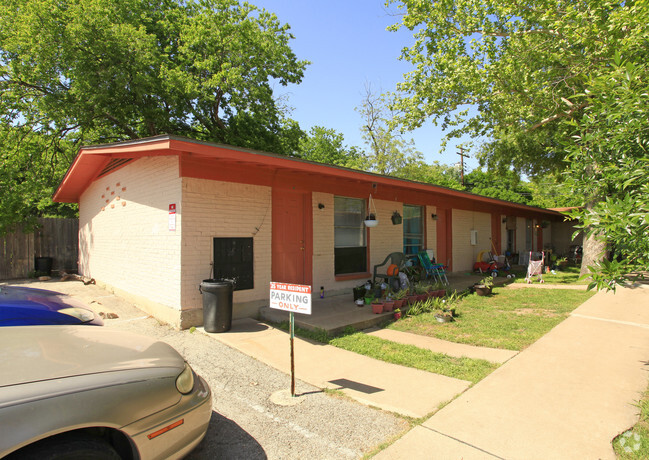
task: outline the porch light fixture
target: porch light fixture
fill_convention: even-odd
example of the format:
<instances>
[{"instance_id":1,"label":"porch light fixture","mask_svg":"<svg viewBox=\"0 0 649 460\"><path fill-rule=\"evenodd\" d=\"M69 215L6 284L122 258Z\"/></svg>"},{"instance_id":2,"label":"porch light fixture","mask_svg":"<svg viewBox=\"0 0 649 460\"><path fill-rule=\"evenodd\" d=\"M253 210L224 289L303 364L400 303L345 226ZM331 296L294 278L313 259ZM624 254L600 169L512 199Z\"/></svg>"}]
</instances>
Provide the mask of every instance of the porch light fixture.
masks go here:
<instances>
[{"instance_id":1,"label":"porch light fixture","mask_svg":"<svg viewBox=\"0 0 649 460\"><path fill-rule=\"evenodd\" d=\"M503 224L507 223L508 219L506 216L502 218L502 222Z\"/></svg>"},{"instance_id":2,"label":"porch light fixture","mask_svg":"<svg viewBox=\"0 0 649 460\"><path fill-rule=\"evenodd\" d=\"M431 218L434 220L438 220L438 215L433 213L432 215L431 213Z\"/></svg>"},{"instance_id":3,"label":"porch light fixture","mask_svg":"<svg viewBox=\"0 0 649 460\"><path fill-rule=\"evenodd\" d=\"M326 206L322 203L319 203L318 205L318 209L324 209L325 207Z\"/></svg>"}]
</instances>

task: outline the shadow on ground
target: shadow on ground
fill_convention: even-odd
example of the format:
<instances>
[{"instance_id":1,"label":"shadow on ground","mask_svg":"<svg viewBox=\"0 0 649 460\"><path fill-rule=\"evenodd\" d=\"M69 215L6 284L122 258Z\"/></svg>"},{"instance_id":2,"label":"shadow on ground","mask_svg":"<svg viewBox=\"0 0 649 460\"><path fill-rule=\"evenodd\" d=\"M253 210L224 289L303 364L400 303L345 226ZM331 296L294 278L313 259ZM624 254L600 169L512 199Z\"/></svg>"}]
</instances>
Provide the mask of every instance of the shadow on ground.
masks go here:
<instances>
[{"instance_id":1,"label":"shadow on ground","mask_svg":"<svg viewBox=\"0 0 649 460\"><path fill-rule=\"evenodd\" d=\"M267 455L262 447L257 441L238 425L233 421L213 411L208 430L203 441L184 459L189 460L196 460L222 458L248 460L258 460L267 459Z\"/></svg>"}]
</instances>

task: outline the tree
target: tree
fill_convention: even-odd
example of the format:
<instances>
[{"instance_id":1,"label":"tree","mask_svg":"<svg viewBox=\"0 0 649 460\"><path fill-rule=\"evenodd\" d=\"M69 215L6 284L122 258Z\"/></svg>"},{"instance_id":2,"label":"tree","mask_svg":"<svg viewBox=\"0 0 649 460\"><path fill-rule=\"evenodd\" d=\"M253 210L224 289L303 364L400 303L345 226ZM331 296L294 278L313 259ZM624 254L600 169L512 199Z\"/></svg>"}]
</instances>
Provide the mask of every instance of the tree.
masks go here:
<instances>
[{"instance_id":1,"label":"tree","mask_svg":"<svg viewBox=\"0 0 649 460\"><path fill-rule=\"evenodd\" d=\"M344 145L344 136L333 129L329 129L321 126L315 126L310 130L309 134L302 137L299 142L299 156L305 159L322 163L358 169L362 169L363 165L363 154L355 147L348 147Z\"/></svg>"},{"instance_id":2,"label":"tree","mask_svg":"<svg viewBox=\"0 0 649 460\"><path fill-rule=\"evenodd\" d=\"M494 173L484 172L480 169L476 169L465 176L465 184L468 192L476 194L523 204L529 204L532 197L531 191L515 172L509 171Z\"/></svg>"},{"instance_id":3,"label":"tree","mask_svg":"<svg viewBox=\"0 0 649 460\"><path fill-rule=\"evenodd\" d=\"M566 171L570 174L594 174L602 166L586 162L598 156L571 147L578 122L595 106L602 92L588 90L595 80L607 78L612 70L613 57L618 50L629 61L644 63L647 57L647 3L642 1L589 0L585 2L537 0L523 4L509 0L459 0L452 2L420 2L416 0L388 1L404 11L403 20L392 28L405 27L415 31L416 43L401 56L416 66L399 85L395 108L401 114L399 120L406 130L418 127L429 118L450 130L449 136L468 134L489 139L481 153L481 160L492 169L501 170L512 168L532 176ZM572 192L582 197L588 213L608 195L605 188L586 186L587 181L576 180ZM583 270L603 252L605 242L587 230L589 237L585 246ZM568 168L572 163L581 165L583 169ZM475 114L466 110L470 105L476 108ZM614 146L607 153L620 154ZM615 190L620 190L624 182L618 182ZM601 86L604 93L611 89Z\"/></svg>"},{"instance_id":4,"label":"tree","mask_svg":"<svg viewBox=\"0 0 649 460\"><path fill-rule=\"evenodd\" d=\"M645 63L637 64L623 61L618 53L609 73L595 77L588 82L589 93L594 96L582 119L574 121L575 129L574 141L568 145L570 167L566 174L573 189L585 192L587 196L604 196L591 206L573 211L571 215L583 222L579 227L588 232L591 239L606 242L611 252L611 257L584 264L592 280L590 287L613 289L629 274L639 276L649 268L649 132L649 68Z\"/></svg>"},{"instance_id":5,"label":"tree","mask_svg":"<svg viewBox=\"0 0 649 460\"><path fill-rule=\"evenodd\" d=\"M300 82L308 62L298 60L288 44L292 37L288 25L281 24L274 14L236 0L46 0L4 0L0 6L0 119L5 131L17 130L16 139L29 137L36 143L43 141L46 147L68 143L74 150L80 145L145 137L165 133L287 154L296 153L302 132L295 122L285 117L286 109L273 97L273 86ZM4 158L21 156L17 149L25 144L21 142L2 146ZM55 158L55 163L64 164L69 155L53 147L45 156ZM44 174L61 173L44 162L33 166L45 168Z\"/></svg>"},{"instance_id":6,"label":"tree","mask_svg":"<svg viewBox=\"0 0 649 460\"><path fill-rule=\"evenodd\" d=\"M385 175L395 175L397 171L402 170L409 165L422 161L423 157L421 153L415 149L414 141L405 139L401 136L395 133L390 123L395 114L390 110L387 98L383 95L376 95L367 85L365 96L361 106L356 110L361 114L363 121L361 129L363 138L370 149L367 158L367 168L374 172Z\"/></svg>"}]
</instances>

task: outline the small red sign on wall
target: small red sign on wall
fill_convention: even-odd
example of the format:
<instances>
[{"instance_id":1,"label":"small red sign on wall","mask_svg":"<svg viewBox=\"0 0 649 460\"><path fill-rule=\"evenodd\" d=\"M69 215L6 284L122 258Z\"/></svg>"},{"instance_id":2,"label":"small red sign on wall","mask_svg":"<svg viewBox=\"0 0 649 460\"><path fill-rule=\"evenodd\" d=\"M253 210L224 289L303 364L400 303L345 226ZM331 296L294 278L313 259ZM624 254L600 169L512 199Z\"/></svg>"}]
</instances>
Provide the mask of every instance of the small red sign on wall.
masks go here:
<instances>
[{"instance_id":1,"label":"small red sign on wall","mask_svg":"<svg viewBox=\"0 0 649 460\"><path fill-rule=\"evenodd\" d=\"M176 204L169 204L169 218L168 223L169 227L169 231L175 231L176 229Z\"/></svg>"}]
</instances>

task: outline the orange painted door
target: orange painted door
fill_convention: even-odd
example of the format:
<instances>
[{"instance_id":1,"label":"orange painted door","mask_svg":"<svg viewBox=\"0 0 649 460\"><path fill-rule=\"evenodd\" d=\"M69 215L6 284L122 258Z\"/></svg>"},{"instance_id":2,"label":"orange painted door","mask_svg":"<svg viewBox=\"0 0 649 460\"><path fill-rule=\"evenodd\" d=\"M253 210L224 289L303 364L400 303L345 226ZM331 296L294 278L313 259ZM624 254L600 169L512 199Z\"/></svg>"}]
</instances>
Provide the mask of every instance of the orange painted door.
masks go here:
<instances>
[{"instance_id":1,"label":"orange painted door","mask_svg":"<svg viewBox=\"0 0 649 460\"><path fill-rule=\"evenodd\" d=\"M312 234L310 198L310 194L291 190L273 189L273 203L272 208L273 212L272 253L272 281L300 284L310 284L312 275L311 270L312 248L311 242Z\"/></svg>"}]
</instances>

